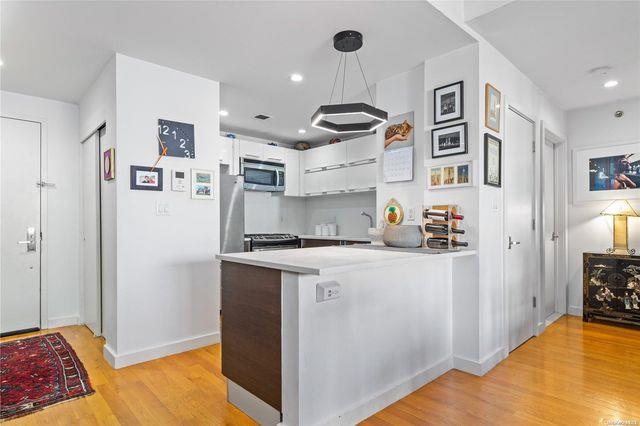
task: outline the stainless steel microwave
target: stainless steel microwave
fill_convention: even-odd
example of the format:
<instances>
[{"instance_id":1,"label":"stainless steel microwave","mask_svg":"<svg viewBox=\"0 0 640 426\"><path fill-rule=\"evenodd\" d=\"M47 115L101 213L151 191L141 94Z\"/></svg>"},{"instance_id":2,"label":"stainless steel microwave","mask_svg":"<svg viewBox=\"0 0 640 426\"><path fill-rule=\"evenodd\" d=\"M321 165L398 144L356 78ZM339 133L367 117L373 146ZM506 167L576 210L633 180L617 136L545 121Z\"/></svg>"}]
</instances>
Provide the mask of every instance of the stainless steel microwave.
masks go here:
<instances>
[{"instance_id":1,"label":"stainless steel microwave","mask_svg":"<svg viewBox=\"0 0 640 426\"><path fill-rule=\"evenodd\" d=\"M247 190L271 192L281 192L285 190L285 165L280 163L262 161L252 159L240 158L240 174L244 176L244 189Z\"/></svg>"}]
</instances>

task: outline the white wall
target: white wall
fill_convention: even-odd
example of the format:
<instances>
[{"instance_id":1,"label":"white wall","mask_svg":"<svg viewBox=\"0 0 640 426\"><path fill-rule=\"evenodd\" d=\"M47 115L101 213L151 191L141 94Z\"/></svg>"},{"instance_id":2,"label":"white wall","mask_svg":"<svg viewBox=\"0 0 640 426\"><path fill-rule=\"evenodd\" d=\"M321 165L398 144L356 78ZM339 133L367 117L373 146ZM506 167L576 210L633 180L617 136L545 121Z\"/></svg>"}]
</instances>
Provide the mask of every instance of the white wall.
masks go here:
<instances>
[{"instance_id":1,"label":"white wall","mask_svg":"<svg viewBox=\"0 0 640 426\"><path fill-rule=\"evenodd\" d=\"M302 234L306 232L306 219L307 211L305 199L298 197L286 197L281 193L275 193L252 191L245 191L245 233L283 233Z\"/></svg>"},{"instance_id":2,"label":"white wall","mask_svg":"<svg viewBox=\"0 0 640 426\"><path fill-rule=\"evenodd\" d=\"M43 169L47 171L42 180L53 183L56 187L43 190L47 211L42 213L45 223L43 246L47 253L42 280L46 284L47 300L47 318L44 318L49 327L77 324L79 315L80 251L79 181L80 171L80 139L78 133L78 109L77 105L3 91L0 94L1 116L34 120L43 123L42 148Z\"/></svg>"},{"instance_id":3,"label":"white wall","mask_svg":"<svg viewBox=\"0 0 640 426\"><path fill-rule=\"evenodd\" d=\"M336 222L338 229L338 235L353 236L368 236L369 218L360 215L360 211L364 211L372 216L374 221L374 226L377 226L376 219L376 192L364 192L358 193L312 197L306 198L306 222L305 234L315 234L315 225L323 223Z\"/></svg>"},{"instance_id":4,"label":"white wall","mask_svg":"<svg viewBox=\"0 0 640 426\"><path fill-rule=\"evenodd\" d=\"M101 237L102 277L102 333L106 340L106 345L116 352L117 348L117 239L116 184L118 180L128 178L126 171L119 167L119 154L116 143L116 60L115 55L105 66L96 80L90 87L81 99L79 108L80 114L80 120L79 124L81 141L86 138L102 125L106 124L106 133L101 139L101 151L112 147L116 149L116 180L107 181L101 180L101 223L102 233Z\"/></svg>"},{"instance_id":5,"label":"white wall","mask_svg":"<svg viewBox=\"0 0 640 426\"><path fill-rule=\"evenodd\" d=\"M628 142L640 142L640 97L588 108L569 111L567 115L567 137L570 150L588 147L600 147ZM602 252L612 245L612 218L598 215L611 201L597 201L569 205L569 292L568 296L570 313L582 316L582 252ZM640 219L629 218L629 246L640 250ZM640 212L640 200L628 200L636 210ZM623 118L614 118L615 110L624 110ZM568 169L570 183L572 179L571 167Z\"/></svg>"},{"instance_id":6,"label":"white wall","mask_svg":"<svg viewBox=\"0 0 640 426\"><path fill-rule=\"evenodd\" d=\"M121 366L212 343L219 339L219 280L213 256L219 251L219 173L218 161L219 119L219 83L118 54L116 58L117 139L117 165L119 176L117 180L117 352L106 355L115 358L115 365ZM164 192L129 190L129 169L131 165L152 165L158 156L157 121L160 117L195 125L195 159L165 157L158 166L164 169ZM189 192L171 192L170 187L170 170L176 168L188 171L192 168L215 170L215 200L191 200ZM157 201L169 203L171 216L156 216Z\"/></svg>"},{"instance_id":7,"label":"white wall","mask_svg":"<svg viewBox=\"0 0 640 426\"><path fill-rule=\"evenodd\" d=\"M426 180L424 160L426 143L425 128L425 92L424 63L410 70L381 81L376 84L376 97L377 107L387 111L390 118L403 113L414 111L414 175L412 181L388 183L383 182L383 156L384 130L378 131L376 135L376 143L379 151L376 195L377 217L382 218L384 209L389 199L393 197L402 205L405 215L404 224L421 224L420 214L422 207L422 201ZM412 221L408 220L409 209L413 209L416 218Z\"/></svg>"}]
</instances>

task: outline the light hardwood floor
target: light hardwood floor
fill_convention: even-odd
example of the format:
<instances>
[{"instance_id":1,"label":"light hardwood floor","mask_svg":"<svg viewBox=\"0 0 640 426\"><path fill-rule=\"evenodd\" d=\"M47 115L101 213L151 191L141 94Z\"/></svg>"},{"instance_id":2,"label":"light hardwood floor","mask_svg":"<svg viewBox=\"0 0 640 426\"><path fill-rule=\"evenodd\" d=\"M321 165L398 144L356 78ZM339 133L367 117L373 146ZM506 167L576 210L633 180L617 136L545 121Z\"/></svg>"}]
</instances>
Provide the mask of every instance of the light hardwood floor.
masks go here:
<instances>
[{"instance_id":1,"label":"light hardwood floor","mask_svg":"<svg viewBox=\"0 0 640 426\"><path fill-rule=\"evenodd\" d=\"M602 420L633 420L640 426L640 330L595 323L585 324L577 317L563 317L548 328L542 336L532 339L517 350L484 377L477 377L453 370L363 422L364 425L382 425L551 424L606 424ZM113 371L102 357L102 340L93 338L87 328L76 326L47 331L60 331L73 346L87 369L96 394L85 398L58 405L28 416L11 421L11 425L32 424L68 425L73 424L120 424L127 425L148 424L161 425L165 424L242 425L255 423L226 401L224 379L220 373L220 346L216 345Z\"/></svg>"}]
</instances>

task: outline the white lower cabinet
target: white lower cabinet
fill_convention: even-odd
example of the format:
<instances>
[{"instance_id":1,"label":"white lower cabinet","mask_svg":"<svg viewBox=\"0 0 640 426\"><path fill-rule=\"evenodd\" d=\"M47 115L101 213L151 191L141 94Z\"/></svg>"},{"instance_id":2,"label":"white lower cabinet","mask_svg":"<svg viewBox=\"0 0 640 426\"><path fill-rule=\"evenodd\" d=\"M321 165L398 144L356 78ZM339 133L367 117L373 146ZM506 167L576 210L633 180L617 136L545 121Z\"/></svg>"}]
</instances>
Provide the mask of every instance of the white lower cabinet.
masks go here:
<instances>
[{"instance_id":1,"label":"white lower cabinet","mask_svg":"<svg viewBox=\"0 0 640 426\"><path fill-rule=\"evenodd\" d=\"M347 189L350 191L368 190L375 189L377 184L377 163L373 162L371 163L363 164L352 166L346 168L347 174Z\"/></svg>"}]
</instances>

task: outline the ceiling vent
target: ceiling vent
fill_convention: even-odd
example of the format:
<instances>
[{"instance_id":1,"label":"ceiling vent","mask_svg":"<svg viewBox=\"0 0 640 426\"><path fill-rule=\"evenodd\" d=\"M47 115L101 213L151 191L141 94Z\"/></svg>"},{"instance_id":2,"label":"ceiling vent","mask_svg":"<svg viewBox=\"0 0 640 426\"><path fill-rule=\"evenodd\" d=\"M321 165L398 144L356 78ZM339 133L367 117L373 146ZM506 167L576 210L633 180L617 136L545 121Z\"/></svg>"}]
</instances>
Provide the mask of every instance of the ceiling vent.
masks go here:
<instances>
[{"instance_id":1,"label":"ceiling vent","mask_svg":"<svg viewBox=\"0 0 640 426\"><path fill-rule=\"evenodd\" d=\"M261 114L259 114L253 117L256 119L263 120L266 120L270 118L271 117Z\"/></svg>"}]
</instances>

